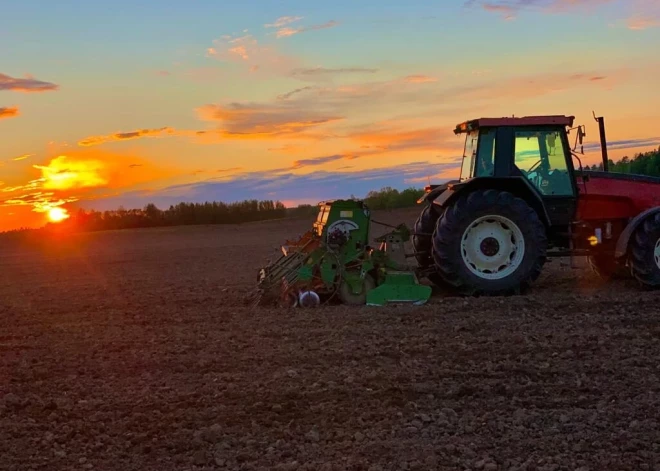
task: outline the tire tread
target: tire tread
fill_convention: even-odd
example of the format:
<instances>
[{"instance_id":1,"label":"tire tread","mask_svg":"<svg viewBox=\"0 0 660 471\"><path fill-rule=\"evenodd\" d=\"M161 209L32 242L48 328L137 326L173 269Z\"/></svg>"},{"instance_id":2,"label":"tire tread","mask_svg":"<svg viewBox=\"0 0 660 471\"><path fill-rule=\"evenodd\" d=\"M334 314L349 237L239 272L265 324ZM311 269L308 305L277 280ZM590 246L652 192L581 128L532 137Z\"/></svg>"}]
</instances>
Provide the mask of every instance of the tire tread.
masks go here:
<instances>
[{"instance_id":1,"label":"tire tread","mask_svg":"<svg viewBox=\"0 0 660 471\"><path fill-rule=\"evenodd\" d=\"M656 213L643 221L635 231L629 245L629 262L631 275L643 286L649 288L655 288L660 287L660 269L655 263L653 257L653 252L656 242L660 236L660 213Z\"/></svg>"}]
</instances>

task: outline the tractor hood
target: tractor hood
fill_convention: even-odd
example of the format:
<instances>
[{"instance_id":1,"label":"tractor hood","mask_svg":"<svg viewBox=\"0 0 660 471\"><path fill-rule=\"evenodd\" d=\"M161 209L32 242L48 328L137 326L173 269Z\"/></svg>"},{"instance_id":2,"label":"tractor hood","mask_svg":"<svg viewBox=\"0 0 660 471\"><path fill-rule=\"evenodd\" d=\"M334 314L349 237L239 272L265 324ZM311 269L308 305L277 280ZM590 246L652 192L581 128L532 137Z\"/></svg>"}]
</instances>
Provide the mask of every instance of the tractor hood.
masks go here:
<instances>
[{"instance_id":1,"label":"tractor hood","mask_svg":"<svg viewBox=\"0 0 660 471\"><path fill-rule=\"evenodd\" d=\"M612 218L630 218L650 208L660 205L660 178L647 176L611 172L589 171L576 172L577 180L577 187L580 193L582 212L581 217L588 219L598 218L601 212Z\"/></svg>"},{"instance_id":2,"label":"tractor hood","mask_svg":"<svg viewBox=\"0 0 660 471\"><path fill-rule=\"evenodd\" d=\"M582 171L576 170L575 173L578 178L584 176L589 178L610 180L614 180L637 183L658 184L660 185L660 177L656 177L644 175L622 173L618 172L590 171ZM660 187L656 190L660 192Z\"/></svg>"}]
</instances>

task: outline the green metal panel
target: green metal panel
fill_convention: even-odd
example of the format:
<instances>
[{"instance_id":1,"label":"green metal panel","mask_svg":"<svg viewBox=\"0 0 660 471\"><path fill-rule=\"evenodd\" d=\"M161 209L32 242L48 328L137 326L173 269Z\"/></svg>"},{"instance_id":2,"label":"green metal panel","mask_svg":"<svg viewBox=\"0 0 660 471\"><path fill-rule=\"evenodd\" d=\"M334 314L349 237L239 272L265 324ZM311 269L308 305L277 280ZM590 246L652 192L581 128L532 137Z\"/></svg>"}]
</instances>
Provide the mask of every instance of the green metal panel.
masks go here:
<instances>
[{"instance_id":1,"label":"green metal panel","mask_svg":"<svg viewBox=\"0 0 660 471\"><path fill-rule=\"evenodd\" d=\"M368 292L367 297L367 305L383 306L389 303L407 303L422 304L426 303L431 296L432 290L431 286L419 285L413 272L388 272L383 283L376 288Z\"/></svg>"}]
</instances>

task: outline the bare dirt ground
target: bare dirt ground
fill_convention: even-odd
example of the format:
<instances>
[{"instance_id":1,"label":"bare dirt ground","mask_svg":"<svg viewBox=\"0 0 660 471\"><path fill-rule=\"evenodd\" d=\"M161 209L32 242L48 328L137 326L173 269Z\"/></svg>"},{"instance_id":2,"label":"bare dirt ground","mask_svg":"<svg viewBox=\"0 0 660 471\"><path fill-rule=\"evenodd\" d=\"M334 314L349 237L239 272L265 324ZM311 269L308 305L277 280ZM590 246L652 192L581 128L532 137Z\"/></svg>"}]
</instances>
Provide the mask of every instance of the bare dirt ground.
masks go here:
<instances>
[{"instance_id":1,"label":"bare dirt ground","mask_svg":"<svg viewBox=\"0 0 660 471\"><path fill-rule=\"evenodd\" d=\"M203 470L226 469L265 470L660 470L660 294L641 292L630 280L603 285L587 269L573 270L556 261L550 263L530 295L516 298L470 299L437 297L425 307L358 308L328 307L312 311L246 308L242 299L255 281L257 270L284 240L304 232L310 221L286 221L233 226L189 227L102 233L31 244L3 243L0 253L0 470ZM413 223L416 210L374 215L378 220Z\"/></svg>"}]
</instances>

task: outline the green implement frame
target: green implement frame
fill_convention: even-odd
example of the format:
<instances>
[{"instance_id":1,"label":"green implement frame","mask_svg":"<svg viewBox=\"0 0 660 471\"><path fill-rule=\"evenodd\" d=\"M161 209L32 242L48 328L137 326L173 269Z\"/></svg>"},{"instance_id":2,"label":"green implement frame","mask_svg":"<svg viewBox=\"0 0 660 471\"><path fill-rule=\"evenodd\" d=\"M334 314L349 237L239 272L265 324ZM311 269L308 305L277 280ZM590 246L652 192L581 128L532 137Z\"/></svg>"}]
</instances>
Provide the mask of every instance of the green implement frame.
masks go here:
<instances>
[{"instance_id":1,"label":"green implement frame","mask_svg":"<svg viewBox=\"0 0 660 471\"><path fill-rule=\"evenodd\" d=\"M288 241L282 248L282 256L260 271L257 290L259 294L257 304L264 300L278 298L288 305L315 305L337 299L345 304L380 306L392 303L404 303L423 304L431 297L431 286L420 285L415 269L407 264L403 246L410 238L410 231L405 224L393 226L394 230L376 239L380 244L380 248L373 248L369 242L371 218L371 212L362 200L334 200L319 203L319 211L311 229L294 242Z\"/></svg>"}]
</instances>

